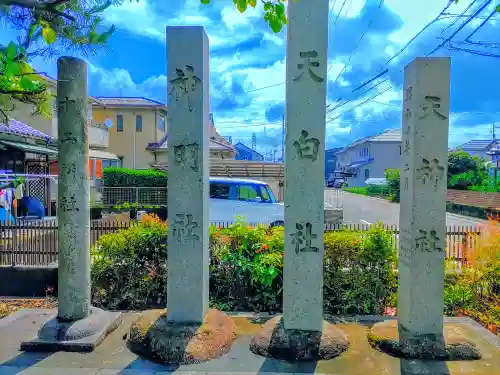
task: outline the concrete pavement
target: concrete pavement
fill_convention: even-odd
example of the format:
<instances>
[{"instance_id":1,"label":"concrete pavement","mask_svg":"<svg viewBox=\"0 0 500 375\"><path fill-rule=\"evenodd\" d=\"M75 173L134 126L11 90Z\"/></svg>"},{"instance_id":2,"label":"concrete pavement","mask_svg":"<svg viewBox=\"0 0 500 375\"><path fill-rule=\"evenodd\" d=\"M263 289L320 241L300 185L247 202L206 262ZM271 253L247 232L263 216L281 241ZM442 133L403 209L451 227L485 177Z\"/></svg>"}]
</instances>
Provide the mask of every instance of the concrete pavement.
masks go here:
<instances>
[{"instance_id":1,"label":"concrete pavement","mask_svg":"<svg viewBox=\"0 0 500 375\"><path fill-rule=\"evenodd\" d=\"M399 204L390 202L384 199L371 197L345 192L343 192L344 224L372 224L381 221L385 224L399 226ZM484 220L453 214L447 213L447 225L474 226L482 225L488 223ZM325 195L332 194L336 194L331 189L327 189Z\"/></svg>"}]
</instances>

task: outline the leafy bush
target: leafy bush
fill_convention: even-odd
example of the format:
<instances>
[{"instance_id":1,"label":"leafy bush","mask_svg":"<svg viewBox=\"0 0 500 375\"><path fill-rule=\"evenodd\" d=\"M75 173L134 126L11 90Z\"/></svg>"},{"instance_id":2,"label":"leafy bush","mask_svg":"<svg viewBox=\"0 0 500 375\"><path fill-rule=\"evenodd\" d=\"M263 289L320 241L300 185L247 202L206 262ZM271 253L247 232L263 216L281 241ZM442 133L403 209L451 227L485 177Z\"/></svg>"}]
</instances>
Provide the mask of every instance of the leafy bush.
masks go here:
<instances>
[{"instance_id":1,"label":"leafy bush","mask_svg":"<svg viewBox=\"0 0 500 375\"><path fill-rule=\"evenodd\" d=\"M212 305L224 310L280 311L282 304L284 229L280 227L271 229L260 227L251 227L242 220L226 229L210 227L210 296ZM165 305L167 294L167 225L146 215L144 220L131 228L101 237L92 250L92 295L94 305L110 309L138 309ZM325 233L325 286L324 291L325 311L331 313L377 314L383 311L385 306L391 302L395 290L394 261L395 257L391 235L383 230L381 226L374 226L367 232L343 231Z\"/></svg>"},{"instance_id":2,"label":"leafy bush","mask_svg":"<svg viewBox=\"0 0 500 375\"><path fill-rule=\"evenodd\" d=\"M167 238L168 226L155 217L146 215L140 223L119 232L102 236L91 249L92 300L95 306L111 309L138 309L155 306L165 306L167 294L166 288L167 274Z\"/></svg>"},{"instance_id":3,"label":"leafy bush","mask_svg":"<svg viewBox=\"0 0 500 375\"><path fill-rule=\"evenodd\" d=\"M389 199L393 202L399 202L400 200L400 170L398 169L387 169L385 172L385 177L387 181L389 193L388 194Z\"/></svg>"},{"instance_id":4,"label":"leafy bush","mask_svg":"<svg viewBox=\"0 0 500 375\"><path fill-rule=\"evenodd\" d=\"M167 187L167 175L166 173L150 169L151 170L135 170L123 168L108 167L110 168L104 168L103 175L104 185L107 187Z\"/></svg>"},{"instance_id":5,"label":"leafy bush","mask_svg":"<svg viewBox=\"0 0 500 375\"><path fill-rule=\"evenodd\" d=\"M345 190L344 191L356 194L364 195L368 196L368 188L366 187L345 187L341 190Z\"/></svg>"},{"instance_id":6,"label":"leafy bush","mask_svg":"<svg viewBox=\"0 0 500 375\"><path fill-rule=\"evenodd\" d=\"M388 185L375 185L371 184L367 186L368 194L368 195L378 197L385 197L389 196L389 189Z\"/></svg>"}]
</instances>

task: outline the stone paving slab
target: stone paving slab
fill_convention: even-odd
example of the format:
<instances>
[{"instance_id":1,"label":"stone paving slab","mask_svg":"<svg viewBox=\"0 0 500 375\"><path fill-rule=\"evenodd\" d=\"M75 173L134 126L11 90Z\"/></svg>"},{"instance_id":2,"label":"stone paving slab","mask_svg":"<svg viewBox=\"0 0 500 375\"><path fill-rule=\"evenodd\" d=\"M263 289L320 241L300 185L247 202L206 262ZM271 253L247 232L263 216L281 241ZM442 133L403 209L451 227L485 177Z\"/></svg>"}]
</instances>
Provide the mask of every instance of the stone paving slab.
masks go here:
<instances>
[{"instance_id":1,"label":"stone paving slab","mask_svg":"<svg viewBox=\"0 0 500 375\"><path fill-rule=\"evenodd\" d=\"M470 334L479 337L481 349L485 358L478 361L431 362L427 361L403 361L372 349L366 337L368 329L374 322L384 320L379 317L362 317L361 323L350 323L353 319L343 320L342 329L350 336L350 347L344 354L333 360L314 363L292 363L264 358L249 352L249 344L253 333L259 329L265 320L265 314L257 322L248 314L241 314L235 319L238 337L229 353L217 359L204 363L178 367L161 365L138 357L127 348L126 341L130 325L137 317L136 313L128 312L123 314L122 324L104 340L104 342L92 353L24 353L18 350L21 342L32 337L47 310L30 309L17 312L4 319L0 319L0 375L20 374L25 375L113 375L178 374L185 375L204 374L208 375L225 374L247 375L254 374L305 374L358 375L400 374L465 375L500 375L500 339L469 318L450 318L445 321L461 323L470 330Z\"/></svg>"}]
</instances>

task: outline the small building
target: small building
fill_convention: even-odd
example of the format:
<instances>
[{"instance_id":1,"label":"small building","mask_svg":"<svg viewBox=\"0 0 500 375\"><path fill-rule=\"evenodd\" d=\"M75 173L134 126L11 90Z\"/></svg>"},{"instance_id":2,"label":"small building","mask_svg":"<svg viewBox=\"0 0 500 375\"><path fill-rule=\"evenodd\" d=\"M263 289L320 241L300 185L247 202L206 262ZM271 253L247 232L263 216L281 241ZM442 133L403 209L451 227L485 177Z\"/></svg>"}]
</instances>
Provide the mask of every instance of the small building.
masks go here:
<instances>
[{"instance_id":1,"label":"small building","mask_svg":"<svg viewBox=\"0 0 500 375\"><path fill-rule=\"evenodd\" d=\"M251 148L240 142L239 142L234 145L236 152L235 160L261 161L265 160L264 159L263 155Z\"/></svg>"},{"instance_id":2,"label":"small building","mask_svg":"<svg viewBox=\"0 0 500 375\"><path fill-rule=\"evenodd\" d=\"M208 131L209 139L209 157L213 159L235 160L236 151L235 147L224 138L225 137L220 136L215 127L212 113L210 116L207 126L209 127ZM154 156L154 162L150 163L150 165L168 165L168 159L167 151L168 147L168 132L157 142L152 142L147 145L147 150Z\"/></svg>"},{"instance_id":3,"label":"small building","mask_svg":"<svg viewBox=\"0 0 500 375\"><path fill-rule=\"evenodd\" d=\"M8 124L0 124L0 171L1 169L0 179L4 179L7 174L14 175L45 175L49 174L49 164L57 159L57 150L52 137L21 122L13 119L10 119ZM42 177L38 178L27 178L25 182L24 191L26 196L30 196L38 199L46 207L50 207L50 191L52 186L47 178Z\"/></svg>"},{"instance_id":4,"label":"small building","mask_svg":"<svg viewBox=\"0 0 500 375\"><path fill-rule=\"evenodd\" d=\"M336 177L343 177L348 185L353 187L366 185L366 180L370 178L385 178L385 171L388 169L400 168L401 156L401 131L398 129L391 129L377 135L364 137L343 148L335 154L337 166L334 173Z\"/></svg>"},{"instance_id":5,"label":"small building","mask_svg":"<svg viewBox=\"0 0 500 375\"><path fill-rule=\"evenodd\" d=\"M337 159L336 153L342 149L341 147L337 147L339 148L334 148L326 150L325 151L325 180L333 179L335 170L336 169Z\"/></svg>"},{"instance_id":6,"label":"small building","mask_svg":"<svg viewBox=\"0 0 500 375\"><path fill-rule=\"evenodd\" d=\"M488 153L494 149L494 148L500 145L500 140L471 140L457 147L457 149L460 149L468 153L473 156L481 158L485 158L490 161L492 161L491 154Z\"/></svg>"}]
</instances>

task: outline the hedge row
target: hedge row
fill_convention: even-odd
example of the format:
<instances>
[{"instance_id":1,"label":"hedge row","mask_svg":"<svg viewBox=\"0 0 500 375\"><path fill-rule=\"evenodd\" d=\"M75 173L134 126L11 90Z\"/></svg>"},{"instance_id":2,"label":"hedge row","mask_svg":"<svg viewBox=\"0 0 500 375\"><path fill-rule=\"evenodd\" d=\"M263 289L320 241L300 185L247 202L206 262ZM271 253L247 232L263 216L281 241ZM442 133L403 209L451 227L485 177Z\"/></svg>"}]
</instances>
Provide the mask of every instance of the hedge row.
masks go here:
<instances>
[{"instance_id":1,"label":"hedge row","mask_svg":"<svg viewBox=\"0 0 500 375\"><path fill-rule=\"evenodd\" d=\"M138 170L110 167L103 170L103 175L104 185L107 187L167 187L167 175L166 173L150 169L151 170Z\"/></svg>"}]
</instances>

